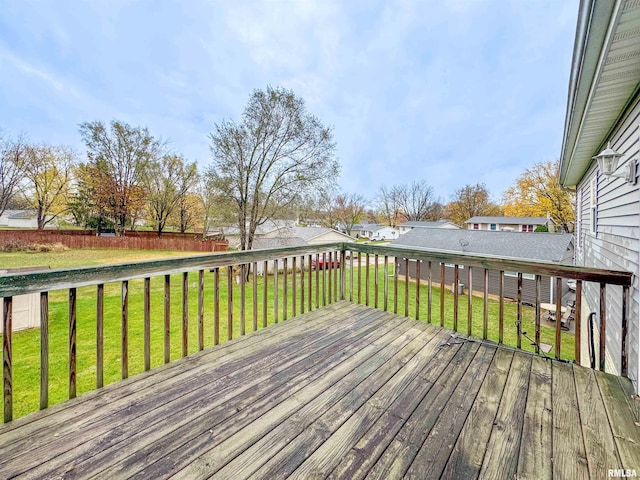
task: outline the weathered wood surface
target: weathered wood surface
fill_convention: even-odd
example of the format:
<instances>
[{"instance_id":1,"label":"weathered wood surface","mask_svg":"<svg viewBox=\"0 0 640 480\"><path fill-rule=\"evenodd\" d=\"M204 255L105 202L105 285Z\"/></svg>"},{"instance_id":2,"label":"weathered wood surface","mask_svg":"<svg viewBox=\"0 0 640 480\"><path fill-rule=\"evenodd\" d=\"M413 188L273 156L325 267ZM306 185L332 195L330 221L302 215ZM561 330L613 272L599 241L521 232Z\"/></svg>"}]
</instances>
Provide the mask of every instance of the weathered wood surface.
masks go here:
<instances>
[{"instance_id":1,"label":"weathered wood surface","mask_svg":"<svg viewBox=\"0 0 640 480\"><path fill-rule=\"evenodd\" d=\"M9 423L0 428L0 478L331 478L599 478L608 468L640 469L640 432L627 380L458 335L438 326L348 302L341 301L209 349Z\"/></svg>"}]
</instances>

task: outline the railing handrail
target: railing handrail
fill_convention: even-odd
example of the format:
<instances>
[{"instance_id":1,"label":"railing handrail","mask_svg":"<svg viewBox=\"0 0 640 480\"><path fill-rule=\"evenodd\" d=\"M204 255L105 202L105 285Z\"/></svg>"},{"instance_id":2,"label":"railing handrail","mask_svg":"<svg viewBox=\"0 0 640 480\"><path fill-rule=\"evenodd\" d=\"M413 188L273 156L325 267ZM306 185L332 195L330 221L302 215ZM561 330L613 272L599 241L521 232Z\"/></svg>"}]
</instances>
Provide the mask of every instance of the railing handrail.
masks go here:
<instances>
[{"instance_id":1,"label":"railing handrail","mask_svg":"<svg viewBox=\"0 0 640 480\"><path fill-rule=\"evenodd\" d=\"M17 273L0 276L0 298L44 291L49 291L80 287L178 273L197 268L207 269L278 259L283 257L309 254L331 249L344 251L344 242L288 247L219 253L167 259L142 261L134 263L124 263L63 269L55 269L44 272L32 273Z\"/></svg>"},{"instance_id":2,"label":"railing handrail","mask_svg":"<svg viewBox=\"0 0 640 480\"><path fill-rule=\"evenodd\" d=\"M347 243L344 248L355 252L386 255L390 257L409 258L415 260L434 260L438 262L484 268L491 270L512 271L535 274L600 283L631 287L633 273L619 270L612 270L570 265L566 265L550 262L525 260L516 258L441 250L400 246L388 246L352 243Z\"/></svg>"},{"instance_id":3,"label":"railing handrail","mask_svg":"<svg viewBox=\"0 0 640 480\"><path fill-rule=\"evenodd\" d=\"M44 272L30 273L17 273L0 276L0 297L5 297L38 292L80 287L183 272L195 268L214 268L312 253L328 250L347 250L355 252L384 255L391 257L410 258L416 260L434 260L439 262L484 268L492 270L513 271L630 287L632 283L632 272L557 264L552 262L534 261L480 254L406 247L357 243L334 242L322 244L209 254L186 257L64 269L56 269Z\"/></svg>"}]
</instances>

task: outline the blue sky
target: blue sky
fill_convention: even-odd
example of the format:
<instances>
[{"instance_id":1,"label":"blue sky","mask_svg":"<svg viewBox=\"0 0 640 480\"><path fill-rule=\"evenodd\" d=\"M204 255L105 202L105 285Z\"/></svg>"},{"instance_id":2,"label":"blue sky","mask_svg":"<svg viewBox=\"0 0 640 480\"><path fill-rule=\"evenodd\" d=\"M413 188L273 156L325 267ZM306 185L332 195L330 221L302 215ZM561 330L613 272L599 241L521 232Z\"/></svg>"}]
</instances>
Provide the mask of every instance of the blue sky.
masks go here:
<instances>
[{"instance_id":1,"label":"blue sky","mask_svg":"<svg viewBox=\"0 0 640 480\"><path fill-rule=\"evenodd\" d=\"M77 124L87 121L116 119L148 127L154 135L169 141L171 149L204 166L210 163L208 134L222 119L238 119L252 90L270 85L289 88L305 99L309 111L334 128L338 158L343 168L338 182L344 191L372 197L379 187L425 179L445 203L456 190L468 183L485 182L496 201L528 166L559 157L578 4L577 0L544 0L302 1L98 0L94 1L0 0L0 129L5 134L26 133L32 141L69 145L84 153Z\"/></svg>"}]
</instances>

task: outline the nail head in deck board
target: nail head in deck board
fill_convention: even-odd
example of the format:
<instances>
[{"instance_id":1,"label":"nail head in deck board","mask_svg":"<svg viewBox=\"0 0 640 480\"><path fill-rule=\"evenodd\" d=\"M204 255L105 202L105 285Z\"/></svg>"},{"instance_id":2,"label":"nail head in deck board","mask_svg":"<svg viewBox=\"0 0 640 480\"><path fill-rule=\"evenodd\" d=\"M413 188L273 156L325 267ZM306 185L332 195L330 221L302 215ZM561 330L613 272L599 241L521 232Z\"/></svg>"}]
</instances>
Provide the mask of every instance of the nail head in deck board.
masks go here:
<instances>
[{"instance_id":1,"label":"nail head in deck board","mask_svg":"<svg viewBox=\"0 0 640 480\"><path fill-rule=\"evenodd\" d=\"M607 470L623 468L610 427L600 391L593 370L574 365L573 369L581 424L590 478L607 478Z\"/></svg>"},{"instance_id":2,"label":"nail head in deck board","mask_svg":"<svg viewBox=\"0 0 640 480\"><path fill-rule=\"evenodd\" d=\"M514 354L512 350L498 349L494 357L489 371L485 377L479 392L457 440L443 473L443 478L477 478L480 472L493 425L500 403Z\"/></svg>"},{"instance_id":3,"label":"nail head in deck board","mask_svg":"<svg viewBox=\"0 0 640 480\"><path fill-rule=\"evenodd\" d=\"M517 478L529 479L552 479L552 461L553 455L551 425L552 411L551 398L551 362L541 357L533 357L529 379L529 388L526 405L524 412L524 420L517 472Z\"/></svg>"},{"instance_id":4,"label":"nail head in deck board","mask_svg":"<svg viewBox=\"0 0 640 480\"><path fill-rule=\"evenodd\" d=\"M457 439L484 379L495 353L496 348L482 344L473 358L432 429L430 434L422 445L404 478L424 478L426 474L433 477L440 476L447 462L454 444Z\"/></svg>"},{"instance_id":5,"label":"nail head in deck board","mask_svg":"<svg viewBox=\"0 0 640 480\"><path fill-rule=\"evenodd\" d=\"M573 370L571 365L558 362L554 362L552 368L552 398L553 420L553 478L589 478L589 473L582 435Z\"/></svg>"}]
</instances>

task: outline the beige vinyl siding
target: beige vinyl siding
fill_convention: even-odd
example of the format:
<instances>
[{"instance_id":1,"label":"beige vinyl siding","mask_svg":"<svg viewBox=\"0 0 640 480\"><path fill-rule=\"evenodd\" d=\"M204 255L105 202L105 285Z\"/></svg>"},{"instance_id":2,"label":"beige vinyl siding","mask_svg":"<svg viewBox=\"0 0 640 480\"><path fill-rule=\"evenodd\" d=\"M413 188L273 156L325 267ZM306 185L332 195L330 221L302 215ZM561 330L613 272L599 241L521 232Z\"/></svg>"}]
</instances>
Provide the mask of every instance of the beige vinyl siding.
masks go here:
<instances>
[{"instance_id":1,"label":"beige vinyl siding","mask_svg":"<svg viewBox=\"0 0 640 480\"><path fill-rule=\"evenodd\" d=\"M637 383L640 371L640 312L638 276L640 257L640 190L638 185L628 184L624 178L610 177L598 174L595 160L590 170L581 181L577 188L581 190L580 203L577 207L581 209L576 234L582 236L576 254L576 262L580 265L609 269L624 270L636 273L630 293L628 345L629 357L629 375L638 388ZM607 303L607 358L607 370L616 373L620 373L621 325L621 312L622 292L621 287L608 286L606 299ZM638 122L640 117L640 106L637 105L611 140L611 147L624 155L620 164L636 160L640 151ZM599 285L585 284L584 293L585 313L599 310ZM597 177L597 222L595 235L590 232L591 210L591 181ZM587 318L584 318L583 325L586 334ZM596 334L596 346L599 320L597 317ZM624 168L619 168L618 173L623 172Z\"/></svg>"}]
</instances>

